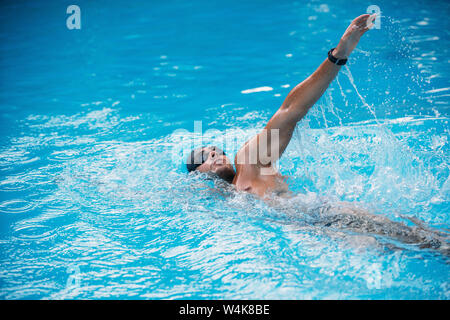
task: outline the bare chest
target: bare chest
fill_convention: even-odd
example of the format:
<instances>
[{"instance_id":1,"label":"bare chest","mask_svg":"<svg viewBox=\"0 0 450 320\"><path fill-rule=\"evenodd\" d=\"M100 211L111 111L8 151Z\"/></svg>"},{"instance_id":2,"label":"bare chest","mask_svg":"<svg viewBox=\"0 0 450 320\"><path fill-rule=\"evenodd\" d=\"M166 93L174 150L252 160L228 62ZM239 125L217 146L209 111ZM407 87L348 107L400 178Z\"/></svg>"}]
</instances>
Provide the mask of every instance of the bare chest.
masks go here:
<instances>
[{"instance_id":1,"label":"bare chest","mask_svg":"<svg viewBox=\"0 0 450 320\"><path fill-rule=\"evenodd\" d=\"M262 174L259 172L254 172L254 170L246 170L243 168L237 172L236 177L234 182L233 182L238 190L248 192L263 197L267 194L271 192L288 191L288 187L283 178L279 173L275 171Z\"/></svg>"}]
</instances>

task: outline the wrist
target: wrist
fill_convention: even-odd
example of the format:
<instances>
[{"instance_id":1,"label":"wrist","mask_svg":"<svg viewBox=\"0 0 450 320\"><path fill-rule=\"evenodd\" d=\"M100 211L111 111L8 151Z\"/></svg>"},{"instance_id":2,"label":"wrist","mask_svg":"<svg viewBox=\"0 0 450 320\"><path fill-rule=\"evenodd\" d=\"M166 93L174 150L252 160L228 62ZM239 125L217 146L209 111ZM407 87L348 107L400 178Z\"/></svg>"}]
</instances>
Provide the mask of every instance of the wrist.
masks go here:
<instances>
[{"instance_id":1,"label":"wrist","mask_svg":"<svg viewBox=\"0 0 450 320\"><path fill-rule=\"evenodd\" d=\"M335 48L332 53L333 56L339 59L346 59L348 58L348 54L343 50L339 48L339 46Z\"/></svg>"},{"instance_id":2,"label":"wrist","mask_svg":"<svg viewBox=\"0 0 450 320\"><path fill-rule=\"evenodd\" d=\"M347 58L342 58L342 55L339 55L339 50L337 50L336 49L335 47L328 52L328 59L330 62L339 66L345 65L347 61ZM336 57L335 53L336 51L338 52L338 55Z\"/></svg>"}]
</instances>

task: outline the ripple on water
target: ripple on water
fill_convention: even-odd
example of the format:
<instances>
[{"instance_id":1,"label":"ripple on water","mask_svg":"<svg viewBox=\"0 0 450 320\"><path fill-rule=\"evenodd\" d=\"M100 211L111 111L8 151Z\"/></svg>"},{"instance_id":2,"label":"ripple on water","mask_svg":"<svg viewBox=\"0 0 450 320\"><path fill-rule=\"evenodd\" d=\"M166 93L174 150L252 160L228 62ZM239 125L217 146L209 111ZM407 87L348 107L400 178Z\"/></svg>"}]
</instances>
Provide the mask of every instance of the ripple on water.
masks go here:
<instances>
[{"instance_id":1,"label":"ripple on water","mask_svg":"<svg viewBox=\"0 0 450 320\"><path fill-rule=\"evenodd\" d=\"M5 158L0 160L0 170L9 170L13 168L15 168L20 165L26 165L37 161L41 159L40 157L25 157L25 156L21 158L20 159L11 157L12 158L4 157Z\"/></svg>"},{"instance_id":2,"label":"ripple on water","mask_svg":"<svg viewBox=\"0 0 450 320\"><path fill-rule=\"evenodd\" d=\"M22 224L13 228L14 233L13 236L15 239L24 240L46 240L55 235L55 228L43 225L35 224L26 224L24 225Z\"/></svg>"},{"instance_id":3,"label":"ripple on water","mask_svg":"<svg viewBox=\"0 0 450 320\"><path fill-rule=\"evenodd\" d=\"M56 151L49 155L48 158L49 160L54 161L63 161L70 160L76 158L79 154L80 152L76 150L70 149L71 150Z\"/></svg>"},{"instance_id":4,"label":"ripple on water","mask_svg":"<svg viewBox=\"0 0 450 320\"><path fill-rule=\"evenodd\" d=\"M78 205L69 199L58 199L52 198L45 201L45 206L46 208L54 210L61 210L66 211L74 209L79 207Z\"/></svg>"},{"instance_id":5,"label":"ripple on water","mask_svg":"<svg viewBox=\"0 0 450 320\"><path fill-rule=\"evenodd\" d=\"M6 176L4 178L0 183L0 191L7 192L11 192L22 191L30 189L31 187L35 187L39 185L45 185L53 182L54 179L50 175L43 172L38 171L34 170L35 171L22 172L19 174L14 174Z\"/></svg>"},{"instance_id":6,"label":"ripple on water","mask_svg":"<svg viewBox=\"0 0 450 320\"><path fill-rule=\"evenodd\" d=\"M0 204L0 212L7 213L17 214L18 213L24 213L32 210L35 206L35 204L29 201L21 199L15 199L11 200L8 200L1 203Z\"/></svg>"},{"instance_id":7,"label":"ripple on water","mask_svg":"<svg viewBox=\"0 0 450 320\"><path fill-rule=\"evenodd\" d=\"M30 182L20 180L15 177L10 177L2 181L0 181L0 191L6 192L17 191L21 191L29 189L31 186Z\"/></svg>"}]
</instances>

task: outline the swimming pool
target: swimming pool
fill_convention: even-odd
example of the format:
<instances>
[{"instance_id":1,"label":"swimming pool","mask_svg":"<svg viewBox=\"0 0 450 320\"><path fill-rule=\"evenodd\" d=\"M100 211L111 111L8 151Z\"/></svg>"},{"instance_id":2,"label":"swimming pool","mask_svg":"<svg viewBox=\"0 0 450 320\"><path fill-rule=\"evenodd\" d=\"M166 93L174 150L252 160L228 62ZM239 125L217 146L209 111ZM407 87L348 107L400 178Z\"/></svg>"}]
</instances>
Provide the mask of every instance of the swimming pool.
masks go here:
<instances>
[{"instance_id":1,"label":"swimming pool","mask_svg":"<svg viewBox=\"0 0 450 320\"><path fill-rule=\"evenodd\" d=\"M187 174L183 162L183 139L194 137L194 121L201 121L205 144L221 141L215 129L226 133L226 153L234 155L239 145L264 126L291 88L317 68L353 18L364 12L373 3L357 1L230 1L225 2L197 1L192 4L185 1L76 1L81 10L81 30L66 29L66 3L3 1L1 5L0 89L0 299L370 299L449 299L450 293L448 258L429 250L422 250L380 237L375 244L361 235L340 231L329 232L306 225L301 217L289 217L247 194L218 192L214 181ZM353 202L380 215L410 224L404 217L416 217L437 230L449 229L449 49L449 3L444 1L382 1L376 3L383 13L380 29L369 30L330 89L301 123L279 166L283 175L289 175L291 188L299 194L290 209L314 207L319 199Z\"/></svg>"}]
</instances>

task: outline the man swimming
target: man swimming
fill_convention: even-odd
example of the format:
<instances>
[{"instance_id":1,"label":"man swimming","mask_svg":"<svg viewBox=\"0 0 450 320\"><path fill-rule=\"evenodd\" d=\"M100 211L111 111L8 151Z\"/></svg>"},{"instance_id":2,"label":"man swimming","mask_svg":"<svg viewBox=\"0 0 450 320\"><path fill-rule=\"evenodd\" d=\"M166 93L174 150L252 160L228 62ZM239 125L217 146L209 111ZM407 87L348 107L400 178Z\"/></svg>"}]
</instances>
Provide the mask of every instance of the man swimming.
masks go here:
<instances>
[{"instance_id":1,"label":"man swimming","mask_svg":"<svg viewBox=\"0 0 450 320\"><path fill-rule=\"evenodd\" d=\"M353 20L343 35L337 47L331 50L325 60L312 75L296 86L289 94L279 109L271 118L262 132L245 143L237 153L235 159L236 172L231 162L224 152L216 147L204 147L192 151L190 156L187 160L188 171L209 172L233 184L238 190L252 193L264 198L273 192L288 189L283 177L274 169L274 164L283 153L291 140L293 132L298 122L306 115L309 110L323 94L338 73L342 65L346 63L347 59L358 43L361 37L369 28L371 21L376 17L365 14Z\"/></svg>"},{"instance_id":2,"label":"man swimming","mask_svg":"<svg viewBox=\"0 0 450 320\"><path fill-rule=\"evenodd\" d=\"M213 146L199 148L192 151L187 160L187 168L189 172L194 171L205 173L210 173L234 185L237 190L252 193L266 200L271 205L277 203L276 207L289 214L291 210L284 206L281 199L274 199L273 194L288 193L288 187L282 175L274 168L274 164L284 152L290 141L297 124L307 113L323 94L357 45L361 37L372 25L375 15L364 14L354 19L344 33L337 46L328 52L328 56L312 75L296 86L288 95L279 109L272 117L261 132L246 142L239 150L234 158L236 172L230 160L221 149ZM394 222L383 216L372 214L345 202L331 204L325 202L316 212L310 214L316 218L310 225L347 230L360 233L385 236L410 244L416 244L423 248L433 248L448 256L450 252L448 241L448 235L426 227L422 222L408 218L416 225L411 227L399 222Z\"/></svg>"}]
</instances>

